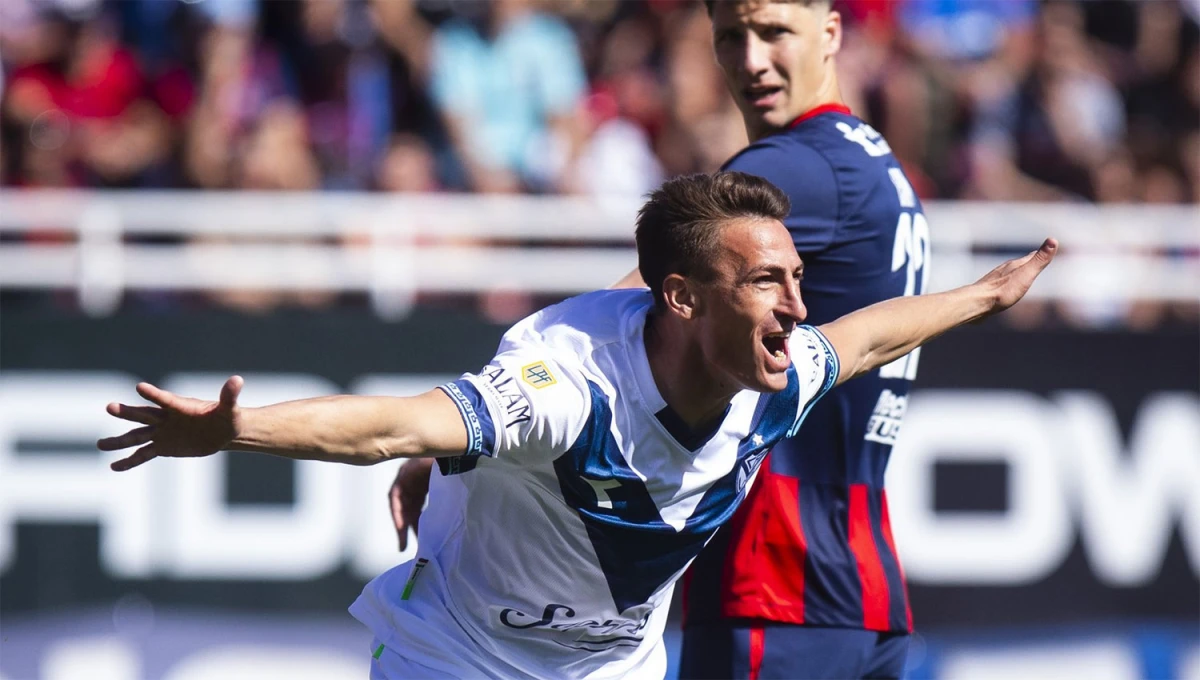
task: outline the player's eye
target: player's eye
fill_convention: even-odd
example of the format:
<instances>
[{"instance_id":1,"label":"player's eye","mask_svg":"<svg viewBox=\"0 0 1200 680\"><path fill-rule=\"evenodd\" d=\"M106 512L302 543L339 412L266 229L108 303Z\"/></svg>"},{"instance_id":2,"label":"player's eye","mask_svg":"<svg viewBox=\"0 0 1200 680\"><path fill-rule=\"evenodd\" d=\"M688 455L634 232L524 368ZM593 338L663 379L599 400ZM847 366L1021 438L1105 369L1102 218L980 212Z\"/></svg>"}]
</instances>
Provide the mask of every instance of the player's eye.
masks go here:
<instances>
[{"instance_id":1,"label":"player's eye","mask_svg":"<svg viewBox=\"0 0 1200 680\"><path fill-rule=\"evenodd\" d=\"M719 32L714 41L715 45L736 44L741 41L741 35L739 31L729 30Z\"/></svg>"}]
</instances>

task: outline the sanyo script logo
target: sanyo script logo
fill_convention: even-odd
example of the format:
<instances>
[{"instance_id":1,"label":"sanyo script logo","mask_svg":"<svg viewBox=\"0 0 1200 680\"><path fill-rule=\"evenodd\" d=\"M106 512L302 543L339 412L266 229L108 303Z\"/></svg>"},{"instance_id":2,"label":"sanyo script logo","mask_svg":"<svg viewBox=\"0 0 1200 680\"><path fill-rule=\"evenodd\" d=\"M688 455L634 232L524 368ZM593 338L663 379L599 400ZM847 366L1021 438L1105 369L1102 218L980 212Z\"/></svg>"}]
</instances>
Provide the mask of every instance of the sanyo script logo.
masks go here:
<instances>
[{"instance_id":1,"label":"sanyo script logo","mask_svg":"<svg viewBox=\"0 0 1200 680\"><path fill-rule=\"evenodd\" d=\"M623 646L637 646L644 638L643 630L648 625L654 607L648 604L632 607L619 618L591 619L578 619L576 609L568 605L552 603L545 606L539 618L512 607L491 606L491 613L502 626L516 630L544 631L556 634L558 644L591 651Z\"/></svg>"},{"instance_id":2,"label":"sanyo script logo","mask_svg":"<svg viewBox=\"0 0 1200 680\"><path fill-rule=\"evenodd\" d=\"M1057 570L1078 536L1093 572L1104 584L1134 586L1154 580L1173 532L1178 531L1194 573L1200 574L1200 406L1196 393L1157 393L1142 400L1128 436L1122 436L1110 405L1097 393L1072 391L1041 397L1024 391L922 391L910 396L889 474L889 502L900 551L911 579L925 583L1018 583L1035 581ZM415 554L415 539L398 555L385 498L397 464L362 468L309 462L295 463L294 504L283 506L229 505L225 500L226 455L198 461L156 461L120 475L107 470L113 456L92 449L95 439L124 431L121 423L103 413L107 401L131 398L138 377L121 373L8 371L0 375L0 571L34 556L16 553L16 524L93 522L98 525L100 566L111 578L248 579L302 580L320 577L346 566L357 576L368 578ZM966 515L934 511L932 472L937 461L1002 460L1009 468L1009 501L1004 512ZM242 401L246 406L339 392L402 395L417 394L458 376L366 376L345 387L302 374L248 374ZM226 374L168 375L161 386L185 394L216 395Z\"/></svg>"}]
</instances>

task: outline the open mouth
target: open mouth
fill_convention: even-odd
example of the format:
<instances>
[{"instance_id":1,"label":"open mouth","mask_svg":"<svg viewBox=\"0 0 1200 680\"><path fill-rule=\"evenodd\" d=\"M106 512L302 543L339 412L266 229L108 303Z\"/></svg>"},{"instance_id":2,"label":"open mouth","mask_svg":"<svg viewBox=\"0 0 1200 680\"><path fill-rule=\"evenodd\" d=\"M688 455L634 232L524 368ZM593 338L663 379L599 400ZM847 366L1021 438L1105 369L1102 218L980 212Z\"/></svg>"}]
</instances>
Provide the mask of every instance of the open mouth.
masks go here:
<instances>
[{"instance_id":1,"label":"open mouth","mask_svg":"<svg viewBox=\"0 0 1200 680\"><path fill-rule=\"evenodd\" d=\"M755 86L743 90L743 94L749 103L757 107L770 106L775 103L779 94L782 90L782 87L776 86Z\"/></svg>"},{"instance_id":2,"label":"open mouth","mask_svg":"<svg viewBox=\"0 0 1200 680\"><path fill-rule=\"evenodd\" d=\"M789 360L788 343L789 333L783 332L778 332L763 335L762 342L769 355L779 362L785 363Z\"/></svg>"}]
</instances>

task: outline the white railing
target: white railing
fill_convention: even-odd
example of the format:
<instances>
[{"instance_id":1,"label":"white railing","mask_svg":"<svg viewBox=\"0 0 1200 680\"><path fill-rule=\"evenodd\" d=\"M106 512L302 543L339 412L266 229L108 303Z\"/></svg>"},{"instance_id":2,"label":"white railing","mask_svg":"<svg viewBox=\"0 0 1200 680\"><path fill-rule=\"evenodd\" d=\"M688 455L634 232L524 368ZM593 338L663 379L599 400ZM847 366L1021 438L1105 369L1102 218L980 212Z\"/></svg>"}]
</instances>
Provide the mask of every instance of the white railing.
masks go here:
<instances>
[{"instance_id":1,"label":"white railing","mask_svg":"<svg viewBox=\"0 0 1200 680\"><path fill-rule=\"evenodd\" d=\"M88 191L0 191L0 289L75 289L85 310L98 315L114 310L125 290L211 290L252 288L367 292L381 314L402 315L419 291L467 292L517 290L547 293L574 293L608 286L636 265L631 236L639 199L603 201L573 197L319 193ZM1200 214L1195 206L1097 206L1082 204L927 203L933 234L932 291L975 280L1013 251L1034 247L1048 234L1063 242L1062 258L1031 293L1035 297L1080 301L1197 300L1200 295Z\"/></svg>"}]
</instances>

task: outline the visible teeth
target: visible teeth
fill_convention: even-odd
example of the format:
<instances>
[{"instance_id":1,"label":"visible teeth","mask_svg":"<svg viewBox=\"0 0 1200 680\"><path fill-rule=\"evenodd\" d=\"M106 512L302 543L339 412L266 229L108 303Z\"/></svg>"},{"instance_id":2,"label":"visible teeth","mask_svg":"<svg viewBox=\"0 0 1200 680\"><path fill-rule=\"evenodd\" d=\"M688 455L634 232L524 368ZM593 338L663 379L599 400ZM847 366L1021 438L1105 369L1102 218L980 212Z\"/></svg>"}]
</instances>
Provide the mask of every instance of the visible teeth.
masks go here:
<instances>
[{"instance_id":1,"label":"visible teeth","mask_svg":"<svg viewBox=\"0 0 1200 680\"><path fill-rule=\"evenodd\" d=\"M778 350L774 352L775 359L776 358L781 360L786 358L786 353L780 350Z\"/></svg>"}]
</instances>

